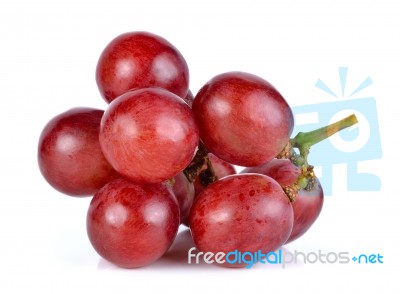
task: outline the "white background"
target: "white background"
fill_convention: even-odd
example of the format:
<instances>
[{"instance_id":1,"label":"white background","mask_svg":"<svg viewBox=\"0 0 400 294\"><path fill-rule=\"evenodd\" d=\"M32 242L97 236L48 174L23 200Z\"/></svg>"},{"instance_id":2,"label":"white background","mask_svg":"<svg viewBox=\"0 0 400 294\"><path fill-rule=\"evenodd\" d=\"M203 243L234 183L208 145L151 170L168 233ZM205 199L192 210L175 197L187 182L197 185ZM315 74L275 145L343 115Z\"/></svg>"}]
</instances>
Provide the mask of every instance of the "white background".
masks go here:
<instances>
[{"instance_id":1,"label":"white background","mask_svg":"<svg viewBox=\"0 0 400 294\"><path fill-rule=\"evenodd\" d=\"M394 138L398 136L399 115L400 39L400 10L397 1L208 1L145 0L117 1L54 1L2 0L0 4L0 157L0 293L140 293L155 292L194 293L265 293L299 293L315 291L319 293L395 293L400 287L398 282L400 203L398 180L399 151ZM241 70L260 75L274 84L292 105L325 102L329 97L313 86L319 77L338 90L337 67L347 66L354 86L369 75L375 83L365 93L376 98L378 111L383 157L379 160L363 163L362 168L378 175L383 183L380 192L346 192L346 165L339 165L334 168L334 196L326 198L322 214L315 226L300 240L286 246L286 250L363 253L384 255L384 264L306 264L288 265L286 269L275 266L258 265L249 270L224 269L216 266L187 265L185 253L191 245L185 232L179 235L172 252L151 266L133 270L121 270L101 259L91 247L86 235L85 218L90 198L80 199L64 196L53 190L40 175L36 161L37 143L40 132L50 118L74 106L106 107L97 90L94 75L97 58L106 44L118 34L135 30L146 30L163 36L179 48L189 64L191 75L191 88L194 93L212 76L229 70Z\"/></svg>"}]
</instances>

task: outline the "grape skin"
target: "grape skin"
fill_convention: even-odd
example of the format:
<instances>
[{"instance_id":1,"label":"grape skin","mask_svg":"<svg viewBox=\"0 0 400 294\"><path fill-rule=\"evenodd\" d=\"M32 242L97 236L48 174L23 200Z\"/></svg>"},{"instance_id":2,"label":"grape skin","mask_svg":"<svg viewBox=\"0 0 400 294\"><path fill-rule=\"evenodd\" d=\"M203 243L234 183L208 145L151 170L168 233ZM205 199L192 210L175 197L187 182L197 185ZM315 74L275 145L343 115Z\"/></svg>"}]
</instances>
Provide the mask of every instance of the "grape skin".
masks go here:
<instances>
[{"instance_id":1,"label":"grape skin","mask_svg":"<svg viewBox=\"0 0 400 294\"><path fill-rule=\"evenodd\" d=\"M146 32L130 32L118 36L109 43L103 51L98 61L96 71L96 81L100 92L104 99L109 103L117 97L130 90L152 87L161 87L181 97L185 97L188 93L189 81L189 72L187 64L181 53L172 44L162 37Z\"/></svg>"},{"instance_id":2,"label":"grape skin","mask_svg":"<svg viewBox=\"0 0 400 294\"><path fill-rule=\"evenodd\" d=\"M226 253L236 250L243 252L256 252L260 250L264 253L275 251L288 240L293 224L293 209L288 199L277 182L271 178L260 174L238 174L226 177L211 184L196 197L189 218L190 228L194 242L200 251L213 253L222 252ZM234 267L246 266L242 264L233 264ZM225 262L224 266L232 266Z\"/></svg>"},{"instance_id":3,"label":"grape skin","mask_svg":"<svg viewBox=\"0 0 400 294\"><path fill-rule=\"evenodd\" d=\"M192 112L188 105L179 97L161 88L150 88L127 92L111 103L102 118L100 132L100 144L105 156L115 170L133 181L140 183L158 183L172 178L184 169L191 161L197 148L199 140L198 129Z\"/></svg>"},{"instance_id":4,"label":"grape skin","mask_svg":"<svg viewBox=\"0 0 400 294\"><path fill-rule=\"evenodd\" d=\"M324 200L324 195L322 187L318 179L316 179L316 183L313 190L307 191L302 189L299 191L295 201L292 203L293 207L294 215L294 222L292 231L290 236L286 243L291 242L299 238L305 234L311 227L315 222L319 216L323 206Z\"/></svg>"},{"instance_id":5,"label":"grape skin","mask_svg":"<svg viewBox=\"0 0 400 294\"><path fill-rule=\"evenodd\" d=\"M299 190L295 199L292 203L294 215L294 219L293 228L289 238L286 242L287 243L294 241L306 233L315 222L320 214L323 206L324 198L324 193L320 182L317 178L313 190L309 191L302 189ZM275 158L269 162L260 166L246 168L241 172L246 173L260 173L272 177L282 186L289 186L295 184L301 172L300 168L296 166L287 159L277 159Z\"/></svg>"},{"instance_id":6,"label":"grape skin","mask_svg":"<svg viewBox=\"0 0 400 294\"><path fill-rule=\"evenodd\" d=\"M107 184L95 194L90 204L87 215L87 233L91 243L100 256L121 267L132 268L144 266L154 262L168 250L176 236L179 225L179 208L175 197L165 183L149 185L139 185L124 179L118 179Z\"/></svg>"},{"instance_id":7,"label":"grape skin","mask_svg":"<svg viewBox=\"0 0 400 294\"><path fill-rule=\"evenodd\" d=\"M241 173L258 173L266 175L271 177L275 180L282 186L288 186L292 185L296 183L301 173L301 169L293 164L289 159L279 159L275 158L270 161L266 163L259 166L253 167L248 167L243 169Z\"/></svg>"},{"instance_id":8,"label":"grape skin","mask_svg":"<svg viewBox=\"0 0 400 294\"><path fill-rule=\"evenodd\" d=\"M104 185L108 182L120 176L107 161L102 152L98 139L101 119L104 112L103 110L82 107L71 109L58 115L49 121L44 128L39 139L38 150L38 162L41 173L50 185L57 190L69 196L92 196Z\"/></svg>"},{"instance_id":9,"label":"grape skin","mask_svg":"<svg viewBox=\"0 0 400 294\"><path fill-rule=\"evenodd\" d=\"M289 106L280 93L269 83L263 79L254 75L242 72L228 72L214 77L202 87L195 97L192 108L199 126L200 136L208 151L226 161L239 166L256 166L267 162L273 158L282 150L289 140L294 124L293 115Z\"/></svg>"}]
</instances>

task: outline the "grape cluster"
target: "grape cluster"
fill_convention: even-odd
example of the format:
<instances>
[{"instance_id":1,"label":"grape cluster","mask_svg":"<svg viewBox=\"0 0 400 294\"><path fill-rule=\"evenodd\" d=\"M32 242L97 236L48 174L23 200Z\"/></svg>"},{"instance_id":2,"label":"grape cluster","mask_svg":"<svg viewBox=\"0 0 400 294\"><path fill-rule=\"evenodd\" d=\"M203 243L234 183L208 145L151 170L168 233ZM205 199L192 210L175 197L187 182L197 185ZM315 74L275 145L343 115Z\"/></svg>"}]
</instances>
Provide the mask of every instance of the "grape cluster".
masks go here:
<instances>
[{"instance_id":1,"label":"grape cluster","mask_svg":"<svg viewBox=\"0 0 400 294\"><path fill-rule=\"evenodd\" d=\"M303 235L317 219L323 204L323 190L307 160L309 146L331 134L322 130L311 136L300 136L290 139L294 123L292 111L284 98L269 82L253 74L242 72L229 72L218 75L209 80L194 97L189 88L189 72L187 64L181 53L164 38L147 32L130 32L118 36L107 45L99 58L96 70L96 80L101 95L109 105L105 111L91 108L74 108L56 116L45 126L39 139L38 160L40 171L49 184L64 194L76 197L93 196L87 214L87 231L90 242L99 255L118 266L129 268L145 266L157 260L168 250L175 238L180 224L188 225L196 247L203 252L255 251L271 252ZM238 175L235 169L235 165L245 167ZM339 124L337 130L346 127Z\"/></svg>"}]
</instances>

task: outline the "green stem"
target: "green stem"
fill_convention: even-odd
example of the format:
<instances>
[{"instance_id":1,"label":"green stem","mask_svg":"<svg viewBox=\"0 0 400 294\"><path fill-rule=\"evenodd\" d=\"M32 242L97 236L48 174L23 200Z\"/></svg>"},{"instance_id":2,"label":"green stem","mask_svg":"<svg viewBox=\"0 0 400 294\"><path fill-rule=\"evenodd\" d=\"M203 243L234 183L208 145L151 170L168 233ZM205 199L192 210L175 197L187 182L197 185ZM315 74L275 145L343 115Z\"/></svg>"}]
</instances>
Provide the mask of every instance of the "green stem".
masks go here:
<instances>
[{"instance_id":1,"label":"green stem","mask_svg":"<svg viewBox=\"0 0 400 294\"><path fill-rule=\"evenodd\" d=\"M294 138L290 140L292 147L298 148L302 157L307 161L308 154L311 147L316 144L336 133L344 129L354 125L358 123L357 117L353 114L341 120L327 126L313 131L307 132L299 132Z\"/></svg>"}]
</instances>

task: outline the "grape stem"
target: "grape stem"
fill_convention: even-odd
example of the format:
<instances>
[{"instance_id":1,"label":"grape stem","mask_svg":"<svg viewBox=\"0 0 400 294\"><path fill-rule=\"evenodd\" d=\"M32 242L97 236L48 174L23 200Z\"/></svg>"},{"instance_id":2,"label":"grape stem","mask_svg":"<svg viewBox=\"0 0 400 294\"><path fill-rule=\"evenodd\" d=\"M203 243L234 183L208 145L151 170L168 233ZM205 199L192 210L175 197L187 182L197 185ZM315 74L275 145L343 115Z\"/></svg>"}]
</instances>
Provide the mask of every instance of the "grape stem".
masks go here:
<instances>
[{"instance_id":1,"label":"grape stem","mask_svg":"<svg viewBox=\"0 0 400 294\"><path fill-rule=\"evenodd\" d=\"M357 117L353 114L341 120L327 126L308 132L300 132L292 139L290 141L291 146L299 149L300 154L306 162L311 147L316 144L326 139L336 133L344 129L352 126L358 123Z\"/></svg>"},{"instance_id":2,"label":"grape stem","mask_svg":"<svg viewBox=\"0 0 400 294\"><path fill-rule=\"evenodd\" d=\"M293 138L289 142L277 157L278 158L288 158L290 161L301 169L301 173L297 180L297 182L290 186L283 187L284 191L292 203L295 200L297 193L301 188L309 191L314 189L314 186L316 182L316 177L313 170L313 166L308 164L308 156L310 152L310 148L314 145L326 139L336 133L344 129L352 126L358 123L357 117L353 114L341 120L329 125L309 132L300 132ZM298 149L300 154L295 152L294 147Z\"/></svg>"}]
</instances>

